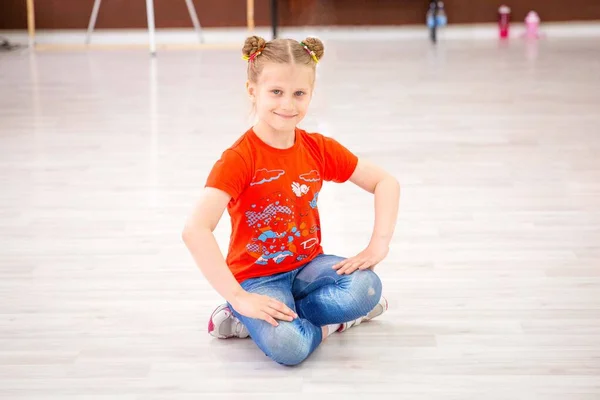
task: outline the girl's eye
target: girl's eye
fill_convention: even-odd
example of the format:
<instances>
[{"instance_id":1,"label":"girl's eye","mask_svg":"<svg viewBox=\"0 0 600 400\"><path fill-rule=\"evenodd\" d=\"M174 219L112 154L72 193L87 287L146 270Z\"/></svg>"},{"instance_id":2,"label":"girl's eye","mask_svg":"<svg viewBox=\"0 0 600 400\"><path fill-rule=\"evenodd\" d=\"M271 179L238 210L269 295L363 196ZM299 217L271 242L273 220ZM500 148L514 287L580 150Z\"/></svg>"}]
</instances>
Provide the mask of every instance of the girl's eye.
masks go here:
<instances>
[{"instance_id":1,"label":"girl's eye","mask_svg":"<svg viewBox=\"0 0 600 400\"><path fill-rule=\"evenodd\" d=\"M301 96L305 94L303 91L298 91L294 94L297 96Z\"/></svg>"},{"instance_id":2,"label":"girl's eye","mask_svg":"<svg viewBox=\"0 0 600 400\"><path fill-rule=\"evenodd\" d=\"M273 92L273 93L277 95L281 94L281 90L276 89L271 91Z\"/></svg>"}]
</instances>

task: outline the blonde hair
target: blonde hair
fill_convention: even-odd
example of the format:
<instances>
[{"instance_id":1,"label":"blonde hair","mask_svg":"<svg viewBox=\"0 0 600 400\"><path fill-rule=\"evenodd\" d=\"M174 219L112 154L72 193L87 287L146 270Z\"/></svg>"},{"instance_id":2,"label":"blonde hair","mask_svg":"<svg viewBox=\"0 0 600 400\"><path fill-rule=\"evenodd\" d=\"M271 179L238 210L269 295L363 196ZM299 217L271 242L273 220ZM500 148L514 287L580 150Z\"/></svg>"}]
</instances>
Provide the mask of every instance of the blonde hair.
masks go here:
<instances>
[{"instance_id":1,"label":"blonde hair","mask_svg":"<svg viewBox=\"0 0 600 400\"><path fill-rule=\"evenodd\" d=\"M323 57L324 51L323 43L318 38L310 37L301 42L291 39L277 39L267 42L262 38L257 36L251 36L246 39L242 52L243 57L248 60L248 81L256 83L260 75L265 64L271 62L285 64L295 63L310 66L314 70L318 61Z\"/></svg>"}]
</instances>

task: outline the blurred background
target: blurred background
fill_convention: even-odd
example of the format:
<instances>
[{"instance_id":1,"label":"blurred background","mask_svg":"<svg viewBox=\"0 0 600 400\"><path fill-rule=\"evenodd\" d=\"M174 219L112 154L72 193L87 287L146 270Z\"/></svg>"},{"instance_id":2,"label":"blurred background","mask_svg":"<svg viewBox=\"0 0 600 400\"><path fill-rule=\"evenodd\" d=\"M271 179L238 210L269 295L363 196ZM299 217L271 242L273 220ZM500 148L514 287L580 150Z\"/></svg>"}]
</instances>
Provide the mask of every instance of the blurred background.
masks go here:
<instances>
[{"instance_id":1,"label":"blurred background","mask_svg":"<svg viewBox=\"0 0 600 400\"><path fill-rule=\"evenodd\" d=\"M189 30L192 25L186 1L194 7L199 22L211 43L224 41L241 28L256 27L269 28L275 23L280 27L328 28L411 27L422 26L432 2L427 0L407 0L403 1L383 0L375 1L353 0L259 0L255 1L229 0L185 0L177 1L155 0L148 2L153 5L155 26L163 31L163 40L170 42L187 42L195 36ZM57 0L40 1L4 0L0 15L0 30L23 32L28 26L28 3L34 15L32 20L41 42L65 42L82 43L77 34L88 29L95 1ZM535 10L544 23L585 22L600 20L600 5L594 0L552 1L530 0L510 3L512 24L522 24L529 11ZM99 7L95 28L99 30L119 30L122 35L119 40L113 38L112 42L130 43L139 39L132 35L138 30L148 28L146 1L96 0ZM504 3L491 0L455 0L440 4L453 28L496 23L498 19L498 10ZM108 41L108 37L97 36L95 41L101 43Z\"/></svg>"},{"instance_id":2,"label":"blurred background","mask_svg":"<svg viewBox=\"0 0 600 400\"><path fill-rule=\"evenodd\" d=\"M118 400L187 399L305 399L310 396L418 400L598 400L600 396L600 4L597 0L515 0L504 4L492 0L404 1L313 0L245 1L221 0L1 0L0 5L0 399L53 399ZM391 308L380 318L329 338L302 366L285 370L265 357L250 340L213 340L206 331L211 311L224 301L202 276L181 240L181 231L215 161L254 122L245 88L247 63L240 56L245 37L252 34L300 39L313 34L325 41L325 56L318 66L315 94L302 128L334 137L362 158L370 159L397 177L402 187L400 214L388 258L376 268ZM374 216L372 195L352 185L326 184L318 199L325 250L347 257L361 251L370 239ZM227 213L214 233L225 255L231 230Z\"/></svg>"},{"instance_id":3,"label":"blurred background","mask_svg":"<svg viewBox=\"0 0 600 400\"><path fill-rule=\"evenodd\" d=\"M317 25L321 26L410 25L421 25L428 7L428 0L406 0L402 1L384 0L374 1L350 0L279 0L280 23L285 26ZM596 1L586 0L558 1L530 0L509 3L516 21L522 21L530 10L536 10L545 21L587 21L600 19L600 7ZM94 1L62 0L36 1L36 24L39 29L86 29ZM246 2L239 0L193 0L201 22L205 28L222 27L246 27ZM97 24L98 29L133 29L146 27L145 1L104 0ZM467 24L496 22L498 9L502 2L491 0L453 0L445 2L449 19L456 24ZM189 16L184 1L155 0L156 27L161 28L186 28L190 26ZM27 29L26 0L4 0L0 17L0 29ZM270 0L255 0L255 23L262 26L270 24Z\"/></svg>"}]
</instances>

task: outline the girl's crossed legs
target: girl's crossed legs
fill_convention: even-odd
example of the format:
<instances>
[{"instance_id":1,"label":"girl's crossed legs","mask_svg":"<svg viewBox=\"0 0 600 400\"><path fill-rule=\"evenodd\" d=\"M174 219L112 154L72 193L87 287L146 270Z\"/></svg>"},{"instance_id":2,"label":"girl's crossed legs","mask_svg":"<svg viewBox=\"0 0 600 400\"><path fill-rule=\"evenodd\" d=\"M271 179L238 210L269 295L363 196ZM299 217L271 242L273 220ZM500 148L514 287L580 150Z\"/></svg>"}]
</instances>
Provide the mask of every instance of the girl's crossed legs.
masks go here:
<instances>
[{"instance_id":1,"label":"girl's crossed legs","mask_svg":"<svg viewBox=\"0 0 600 400\"><path fill-rule=\"evenodd\" d=\"M290 322L278 320L277 328L263 320L245 317L229 306L233 313L246 328L250 336L261 350L276 362L285 365L295 365L301 363L316 349L323 339L322 326L343 323L364 317L378 305L381 299L382 285L378 276L371 270L358 270L348 275L338 275L332 267L344 258L328 255L320 255L304 266L296 270L272 276L249 279L242 283L243 290L272 297L284 303L298 314L299 318ZM383 304L379 314L385 310Z\"/></svg>"}]
</instances>

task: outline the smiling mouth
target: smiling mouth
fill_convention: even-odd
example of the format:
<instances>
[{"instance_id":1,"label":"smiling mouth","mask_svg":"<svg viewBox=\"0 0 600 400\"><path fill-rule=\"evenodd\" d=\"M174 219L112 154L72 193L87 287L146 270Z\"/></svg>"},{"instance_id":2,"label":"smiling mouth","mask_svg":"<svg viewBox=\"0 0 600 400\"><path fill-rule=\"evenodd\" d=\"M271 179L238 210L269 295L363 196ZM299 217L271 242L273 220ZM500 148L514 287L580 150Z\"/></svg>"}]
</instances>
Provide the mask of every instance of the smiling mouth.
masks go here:
<instances>
[{"instance_id":1,"label":"smiling mouth","mask_svg":"<svg viewBox=\"0 0 600 400\"><path fill-rule=\"evenodd\" d=\"M298 115L297 114L291 115L280 114L275 112L273 113L283 118L288 119L294 118Z\"/></svg>"}]
</instances>

